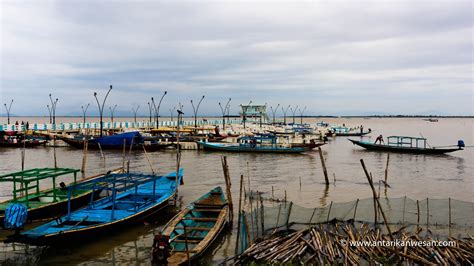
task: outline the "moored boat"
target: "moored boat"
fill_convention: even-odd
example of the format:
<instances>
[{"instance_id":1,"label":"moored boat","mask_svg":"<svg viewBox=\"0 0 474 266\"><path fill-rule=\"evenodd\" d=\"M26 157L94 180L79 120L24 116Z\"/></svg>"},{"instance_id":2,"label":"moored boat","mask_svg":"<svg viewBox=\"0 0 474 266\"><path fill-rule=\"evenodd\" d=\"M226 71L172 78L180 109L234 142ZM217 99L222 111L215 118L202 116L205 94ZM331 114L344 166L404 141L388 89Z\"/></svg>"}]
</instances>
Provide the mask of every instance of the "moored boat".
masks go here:
<instances>
[{"instance_id":1,"label":"moored boat","mask_svg":"<svg viewBox=\"0 0 474 266\"><path fill-rule=\"evenodd\" d=\"M52 217L63 214L67 211L68 197L68 187L78 183L77 174L80 170L76 169L62 168L35 168L28 170L6 174L0 176L0 183L10 183L12 186L12 199L0 202L0 226L4 226L5 211L7 207L13 204L21 204L26 206L28 212L27 217L28 222ZM92 190L88 189L78 189L70 190L70 205L72 209L76 209L86 204L91 195ZM43 189L41 187L49 182L53 188ZM64 182L73 178L73 183L66 185ZM62 180L65 181L60 183L58 188L56 184Z\"/></svg>"},{"instance_id":2,"label":"moored boat","mask_svg":"<svg viewBox=\"0 0 474 266\"><path fill-rule=\"evenodd\" d=\"M104 197L97 200L91 196L89 205L75 211L68 207L67 214L43 225L10 237L10 241L26 243L36 245L67 245L79 240L83 241L92 240L99 235L121 228L126 225L143 220L155 214L170 204L169 200L176 194L176 188L182 181L182 170L180 170L178 176L175 172L162 176L126 173L122 174L111 174L87 183L73 186L68 188L68 198L73 189L91 189L95 191L109 191L109 196Z\"/></svg>"},{"instance_id":3,"label":"moored boat","mask_svg":"<svg viewBox=\"0 0 474 266\"><path fill-rule=\"evenodd\" d=\"M146 140L139 132L133 131L135 132L128 132L107 136L95 138L91 136L77 136L73 138L58 135L58 138L62 140L71 146L76 148L83 149L86 140L88 143L88 149L99 149L99 145L101 149L123 149L125 142L126 149L130 149L130 145L133 150L142 150L144 145L147 151L152 151L161 150L173 145L172 143L164 143L154 140Z\"/></svg>"},{"instance_id":4,"label":"moored boat","mask_svg":"<svg viewBox=\"0 0 474 266\"><path fill-rule=\"evenodd\" d=\"M224 228L227 222L228 211L228 205L221 187L216 187L191 204L179 213L170 221L165 226L162 232L155 237L152 255L152 263L156 264L171 265L179 265L188 264L195 261L213 244ZM168 245L164 246L160 245L160 239L164 237L165 241L169 239Z\"/></svg>"},{"instance_id":5,"label":"moored boat","mask_svg":"<svg viewBox=\"0 0 474 266\"><path fill-rule=\"evenodd\" d=\"M427 154L443 154L461 150L465 147L464 142L461 140L458 141L458 145L447 146L441 147L428 147L426 142L426 138L411 137L403 136L389 136L387 139L387 144L379 142L379 144L366 141L360 141L349 139L352 143L368 150L404 153Z\"/></svg>"},{"instance_id":6,"label":"moored boat","mask_svg":"<svg viewBox=\"0 0 474 266\"><path fill-rule=\"evenodd\" d=\"M238 139L238 143L220 143L202 142L198 142L198 145L205 150L217 151L238 152L246 152L269 153L302 153L311 150L316 147L322 145L314 142L314 141L308 144L299 144L295 147L291 146L286 146L279 144L277 144L275 136L271 135L260 135L256 136L245 136Z\"/></svg>"}]
</instances>

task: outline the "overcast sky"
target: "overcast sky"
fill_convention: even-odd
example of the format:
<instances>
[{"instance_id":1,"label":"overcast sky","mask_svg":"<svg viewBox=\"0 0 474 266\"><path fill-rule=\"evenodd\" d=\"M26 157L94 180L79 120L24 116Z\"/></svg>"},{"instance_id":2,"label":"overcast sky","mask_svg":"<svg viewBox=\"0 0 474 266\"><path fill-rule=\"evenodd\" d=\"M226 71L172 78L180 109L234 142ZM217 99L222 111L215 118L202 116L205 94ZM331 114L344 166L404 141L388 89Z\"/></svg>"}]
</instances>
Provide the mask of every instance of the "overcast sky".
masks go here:
<instances>
[{"instance_id":1,"label":"overcast sky","mask_svg":"<svg viewBox=\"0 0 474 266\"><path fill-rule=\"evenodd\" d=\"M80 105L91 103L91 111L97 110L93 96L95 90L102 98L111 83L114 87L106 103L118 105L117 114L131 114L132 106L140 105L140 113L147 114L150 97L160 98L165 89L169 93L163 100L161 112L169 115L168 109L180 102L184 104L184 113L191 114L190 100L206 95L199 112L203 114L219 114L218 102L232 98L231 112L237 112L239 104L253 103L307 106L307 115L328 114L349 115L372 114L430 114L474 115L473 60L473 1L287 1L240 2L234 1L24 1L1 0L1 104L14 99L12 113L22 115L46 115L49 92L59 99L57 114L62 115L80 114Z\"/></svg>"}]
</instances>

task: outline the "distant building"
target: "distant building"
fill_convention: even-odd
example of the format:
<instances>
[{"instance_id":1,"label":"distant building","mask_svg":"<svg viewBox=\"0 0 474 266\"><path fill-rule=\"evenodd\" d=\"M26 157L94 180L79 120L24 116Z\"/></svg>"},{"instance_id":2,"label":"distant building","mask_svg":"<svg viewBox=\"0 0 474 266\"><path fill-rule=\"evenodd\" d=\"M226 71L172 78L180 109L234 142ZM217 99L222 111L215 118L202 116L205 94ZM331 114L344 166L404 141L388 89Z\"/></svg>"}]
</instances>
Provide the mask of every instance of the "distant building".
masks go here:
<instances>
[{"instance_id":1,"label":"distant building","mask_svg":"<svg viewBox=\"0 0 474 266\"><path fill-rule=\"evenodd\" d=\"M268 119L267 111L266 110L267 106L265 105L241 105L241 107L240 116L243 120L245 116L246 119L260 119L261 116L263 120L267 121Z\"/></svg>"}]
</instances>

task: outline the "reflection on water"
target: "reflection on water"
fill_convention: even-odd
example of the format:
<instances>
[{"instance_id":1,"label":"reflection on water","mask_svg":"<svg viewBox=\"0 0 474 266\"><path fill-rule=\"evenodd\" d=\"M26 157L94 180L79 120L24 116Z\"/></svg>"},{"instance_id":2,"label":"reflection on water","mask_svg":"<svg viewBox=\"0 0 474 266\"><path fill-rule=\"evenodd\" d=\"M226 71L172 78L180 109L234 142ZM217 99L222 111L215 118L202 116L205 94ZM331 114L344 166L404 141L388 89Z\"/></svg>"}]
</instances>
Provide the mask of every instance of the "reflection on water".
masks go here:
<instances>
[{"instance_id":1,"label":"reflection on water","mask_svg":"<svg viewBox=\"0 0 474 266\"><path fill-rule=\"evenodd\" d=\"M359 160L363 158L374 179L374 183L383 180L387 155L383 153L367 151L353 145L345 138L335 138L322 147L330 180L336 175L336 182L326 186L318 151L301 155L265 154L244 154L226 153L231 177L233 198L237 202L240 174L251 177L251 191L261 191L270 194L273 186L275 198L283 198L286 190L288 200L309 208L325 206L332 201L336 203L372 197L372 192L369 187ZM453 198L466 201L473 201L474 181L474 149L468 149L443 156L401 154L391 154L388 176L389 188L381 187L382 198L407 196L414 199L437 198ZM169 220L159 215L155 221L148 224L138 224L110 235L95 239L87 244L65 249L28 247L16 245L14 250L12 244L0 245L0 260L12 262L55 264L82 264L98 263L110 264L114 262L119 264L144 263L149 262L150 250L153 240L153 232ZM473 137L474 119L440 119L438 123L430 123L417 119L324 119L324 121L358 125L362 124L375 130L375 134L392 135L407 135L418 136L420 132L429 139L431 146L456 144L458 139L464 139L467 145L472 145L474 141ZM225 186L219 153L203 151L183 151L181 163L184 169L184 185L179 189L178 206L183 207L216 186ZM26 168L53 166L53 148L37 148L26 150ZM225 235L216 249L206 257L206 261L221 261L227 257L233 256L236 226L233 227L232 234ZM173 150L149 153L154 169L161 173L175 171L175 154ZM81 168L82 151L70 148L56 148L58 167ZM20 150L10 149L0 149L0 174L21 169ZM87 165L87 177L103 171L103 162L99 151L89 151ZM132 150L130 165L132 171L151 172L147 161L142 152ZM122 153L113 151L104 151L107 168L111 169L122 166ZM11 188L0 182L0 195L11 195ZM455 135L452 128L457 128ZM173 212L168 211L170 217Z\"/></svg>"}]
</instances>

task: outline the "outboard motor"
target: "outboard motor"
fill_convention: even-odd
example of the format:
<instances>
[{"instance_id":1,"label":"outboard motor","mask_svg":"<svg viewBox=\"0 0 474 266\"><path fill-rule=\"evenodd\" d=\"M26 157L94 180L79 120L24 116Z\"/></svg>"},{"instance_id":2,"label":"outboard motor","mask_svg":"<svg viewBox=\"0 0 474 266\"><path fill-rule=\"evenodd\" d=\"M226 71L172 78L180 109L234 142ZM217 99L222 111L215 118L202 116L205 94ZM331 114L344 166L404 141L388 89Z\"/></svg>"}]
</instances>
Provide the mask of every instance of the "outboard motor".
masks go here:
<instances>
[{"instance_id":1,"label":"outboard motor","mask_svg":"<svg viewBox=\"0 0 474 266\"><path fill-rule=\"evenodd\" d=\"M463 140L458 140L458 145L456 145L460 148L458 149L461 149L465 147L465 144Z\"/></svg>"},{"instance_id":2,"label":"outboard motor","mask_svg":"<svg viewBox=\"0 0 474 266\"><path fill-rule=\"evenodd\" d=\"M169 236L164 235L160 232L156 235L155 235L153 244L152 249L152 265L168 265L167 260L170 255L170 251Z\"/></svg>"},{"instance_id":3,"label":"outboard motor","mask_svg":"<svg viewBox=\"0 0 474 266\"><path fill-rule=\"evenodd\" d=\"M6 209L5 211L4 226L5 229L15 230L16 234L17 233L22 229L25 224L27 220L28 209L27 208L24 204L16 203L15 204L9 205Z\"/></svg>"}]
</instances>

